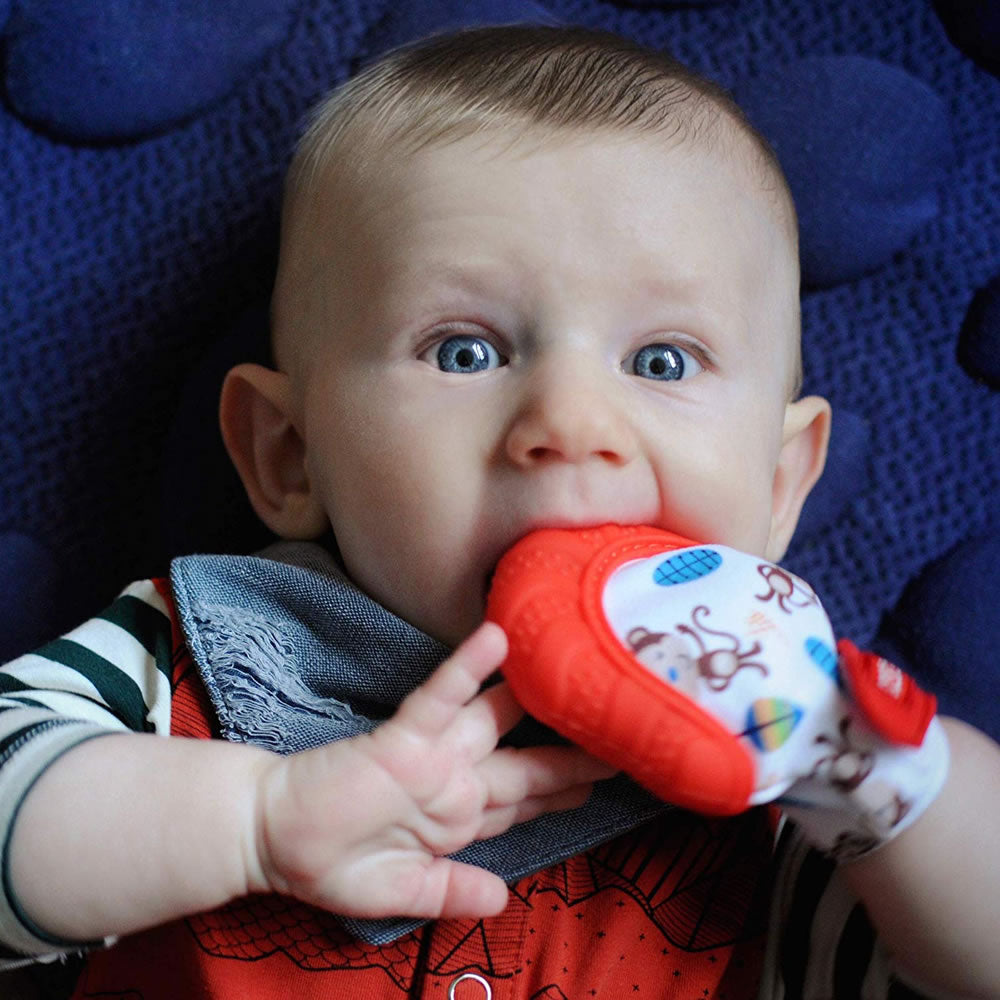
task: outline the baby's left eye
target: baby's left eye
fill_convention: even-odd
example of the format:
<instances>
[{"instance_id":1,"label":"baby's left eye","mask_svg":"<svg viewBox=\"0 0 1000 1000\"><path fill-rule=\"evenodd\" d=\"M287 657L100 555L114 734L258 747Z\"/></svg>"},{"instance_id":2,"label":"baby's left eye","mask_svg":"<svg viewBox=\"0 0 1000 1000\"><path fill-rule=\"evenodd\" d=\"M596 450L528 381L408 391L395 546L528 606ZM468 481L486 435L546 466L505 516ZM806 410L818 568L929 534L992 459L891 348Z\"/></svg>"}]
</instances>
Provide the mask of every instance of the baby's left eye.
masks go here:
<instances>
[{"instance_id":1,"label":"baby's left eye","mask_svg":"<svg viewBox=\"0 0 1000 1000\"><path fill-rule=\"evenodd\" d=\"M623 365L625 371L643 378L662 381L671 381L689 378L703 370L702 364L688 351L674 344L664 343L653 343L643 347L627 358Z\"/></svg>"},{"instance_id":2,"label":"baby's left eye","mask_svg":"<svg viewBox=\"0 0 1000 1000\"><path fill-rule=\"evenodd\" d=\"M508 362L485 337L466 334L457 334L449 337L425 353L425 359L434 364L442 371L454 374L472 374L500 367Z\"/></svg>"}]
</instances>

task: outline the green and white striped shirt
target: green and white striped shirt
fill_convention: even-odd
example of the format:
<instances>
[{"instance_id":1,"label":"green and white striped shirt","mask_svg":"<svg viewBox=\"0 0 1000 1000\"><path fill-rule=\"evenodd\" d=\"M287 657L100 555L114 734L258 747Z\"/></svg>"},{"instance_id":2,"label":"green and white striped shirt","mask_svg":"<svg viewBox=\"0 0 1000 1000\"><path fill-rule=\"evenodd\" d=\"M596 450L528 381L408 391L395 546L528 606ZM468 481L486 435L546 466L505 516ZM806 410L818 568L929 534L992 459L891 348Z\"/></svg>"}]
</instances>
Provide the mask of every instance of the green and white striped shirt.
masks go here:
<instances>
[{"instance_id":1,"label":"green and white striped shirt","mask_svg":"<svg viewBox=\"0 0 1000 1000\"><path fill-rule=\"evenodd\" d=\"M19 954L39 954L66 945L38 934L18 911L8 883L7 855L12 826L24 797L40 776L59 756L85 740L111 732L170 733L171 689L171 626L167 604L151 580L129 586L104 612L64 636L0 668L0 838L4 890L0 895L0 966L14 964Z\"/></svg>"}]
</instances>

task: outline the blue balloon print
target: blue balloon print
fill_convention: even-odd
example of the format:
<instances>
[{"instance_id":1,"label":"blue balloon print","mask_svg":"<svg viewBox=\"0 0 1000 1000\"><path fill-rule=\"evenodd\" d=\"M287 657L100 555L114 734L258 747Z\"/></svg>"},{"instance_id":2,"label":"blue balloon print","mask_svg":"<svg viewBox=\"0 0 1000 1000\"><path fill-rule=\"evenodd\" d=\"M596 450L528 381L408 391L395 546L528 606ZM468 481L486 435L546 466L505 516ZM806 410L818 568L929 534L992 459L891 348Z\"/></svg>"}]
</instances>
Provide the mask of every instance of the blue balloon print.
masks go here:
<instances>
[{"instance_id":1,"label":"blue balloon print","mask_svg":"<svg viewBox=\"0 0 1000 1000\"><path fill-rule=\"evenodd\" d=\"M689 582L707 575L716 570L723 562L722 555L714 549L698 548L683 551L666 559L655 568L653 576L655 583L662 586L669 586Z\"/></svg>"},{"instance_id":2,"label":"blue balloon print","mask_svg":"<svg viewBox=\"0 0 1000 1000\"><path fill-rule=\"evenodd\" d=\"M822 639L811 637L805 641L805 649L812 660L817 665L834 680L839 682L838 669L838 656Z\"/></svg>"}]
</instances>

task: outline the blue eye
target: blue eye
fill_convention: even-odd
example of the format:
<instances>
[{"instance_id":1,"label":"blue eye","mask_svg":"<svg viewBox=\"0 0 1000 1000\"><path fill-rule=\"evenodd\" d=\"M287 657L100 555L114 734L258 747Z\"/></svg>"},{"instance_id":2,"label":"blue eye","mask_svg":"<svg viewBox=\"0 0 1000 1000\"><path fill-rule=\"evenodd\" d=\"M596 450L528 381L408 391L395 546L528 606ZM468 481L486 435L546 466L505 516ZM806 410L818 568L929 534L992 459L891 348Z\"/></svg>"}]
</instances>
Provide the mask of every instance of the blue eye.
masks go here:
<instances>
[{"instance_id":1,"label":"blue eye","mask_svg":"<svg viewBox=\"0 0 1000 1000\"><path fill-rule=\"evenodd\" d=\"M643 378L662 381L674 381L693 376L702 370L702 365L687 351L673 344L661 343L652 343L638 350L625 364L631 373Z\"/></svg>"},{"instance_id":2,"label":"blue eye","mask_svg":"<svg viewBox=\"0 0 1000 1000\"><path fill-rule=\"evenodd\" d=\"M448 338L439 344L433 352L433 358L440 370L448 373L467 374L476 373L499 367L506 362L490 342L482 338L469 335L456 335Z\"/></svg>"}]
</instances>

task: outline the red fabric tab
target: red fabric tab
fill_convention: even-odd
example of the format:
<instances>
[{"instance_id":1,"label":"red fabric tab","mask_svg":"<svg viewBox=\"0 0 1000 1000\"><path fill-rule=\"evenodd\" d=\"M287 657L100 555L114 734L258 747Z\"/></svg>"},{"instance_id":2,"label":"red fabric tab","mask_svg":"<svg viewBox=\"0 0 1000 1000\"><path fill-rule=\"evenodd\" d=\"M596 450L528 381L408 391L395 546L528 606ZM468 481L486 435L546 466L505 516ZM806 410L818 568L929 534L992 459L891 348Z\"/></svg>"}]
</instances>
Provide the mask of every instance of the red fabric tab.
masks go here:
<instances>
[{"instance_id":1,"label":"red fabric tab","mask_svg":"<svg viewBox=\"0 0 1000 1000\"><path fill-rule=\"evenodd\" d=\"M937 710L937 698L922 690L913 679L894 664L873 652L859 650L851 641L842 638L837 644L842 672L845 676L850 693L867 720L881 736L893 743L920 746L930 722Z\"/></svg>"}]
</instances>

